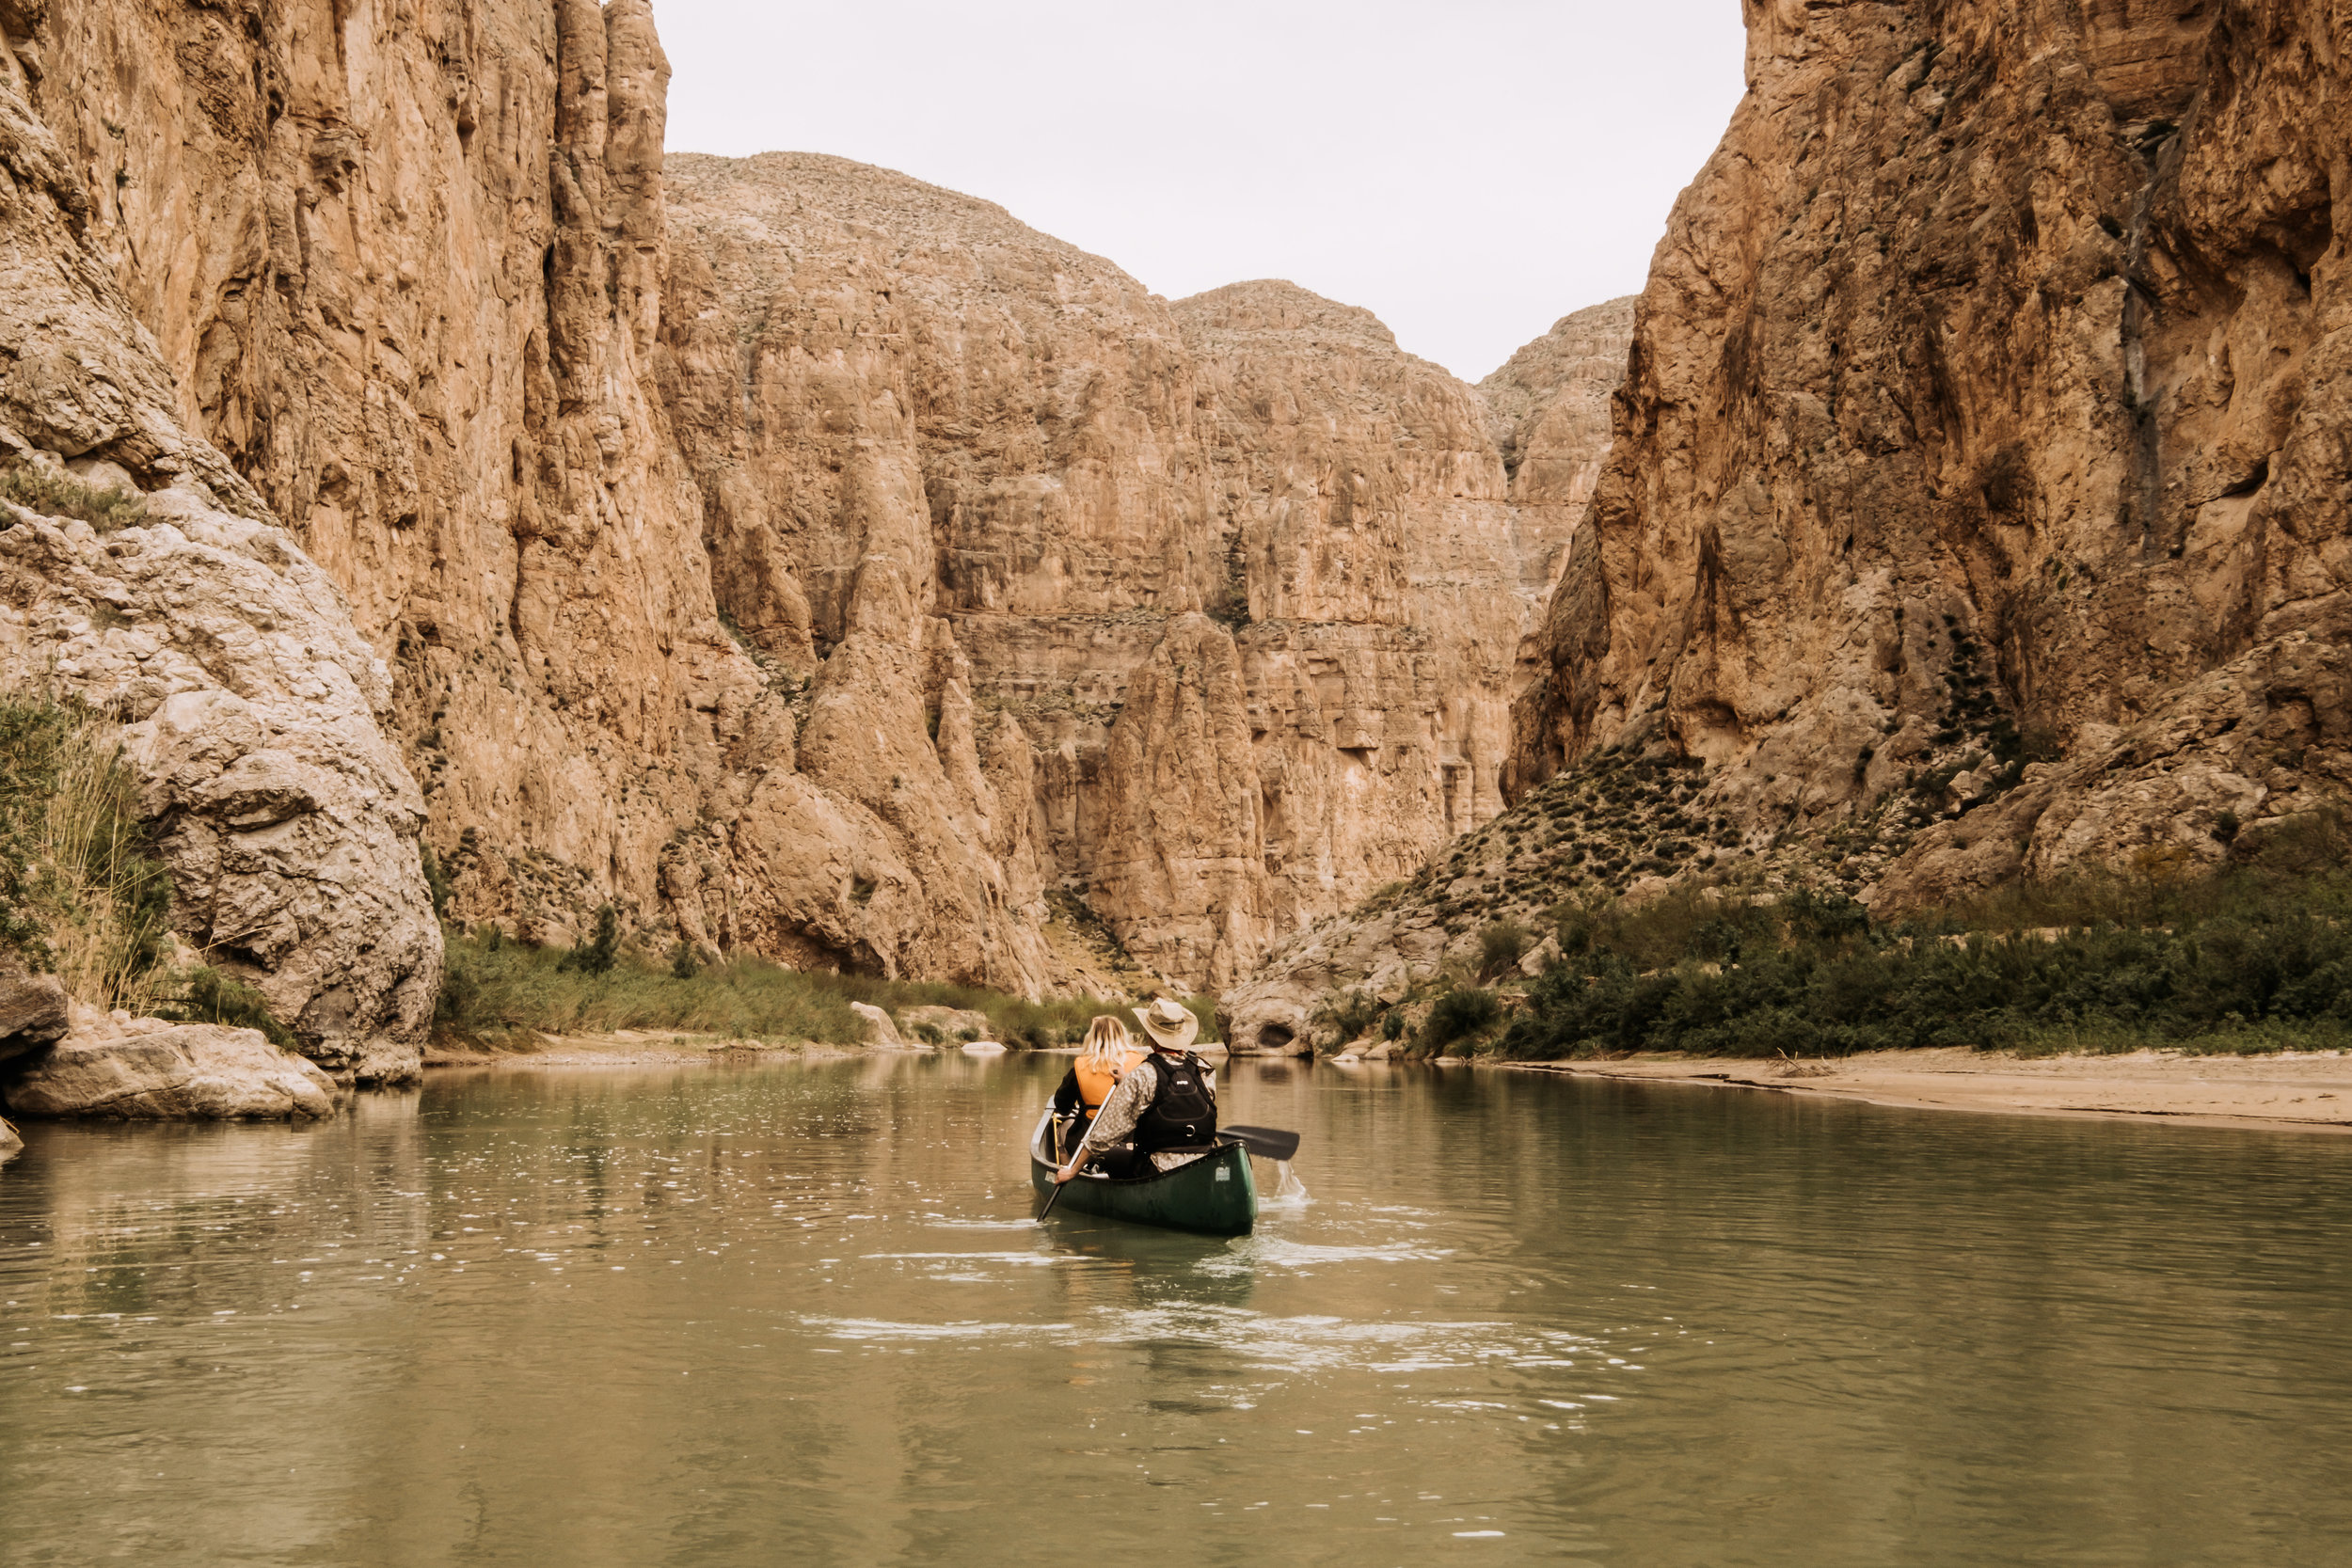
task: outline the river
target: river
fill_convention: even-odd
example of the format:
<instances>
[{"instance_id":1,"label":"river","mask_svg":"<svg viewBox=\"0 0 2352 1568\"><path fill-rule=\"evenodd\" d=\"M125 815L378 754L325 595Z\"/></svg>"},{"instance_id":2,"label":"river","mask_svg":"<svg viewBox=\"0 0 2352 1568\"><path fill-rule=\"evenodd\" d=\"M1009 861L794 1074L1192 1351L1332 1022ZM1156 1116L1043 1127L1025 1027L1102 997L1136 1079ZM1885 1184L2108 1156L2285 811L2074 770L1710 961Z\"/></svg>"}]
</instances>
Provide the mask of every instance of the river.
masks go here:
<instances>
[{"instance_id":1,"label":"river","mask_svg":"<svg viewBox=\"0 0 2352 1568\"><path fill-rule=\"evenodd\" d=\"M2283 1134L1906 1112L1777 1096L1456 1070L1235 1063L1225 1094L1231 1119L1301 1129L1304 1196L1269 1205L1253 1238L1211 1241L1034 1212L1021 1143L1064 1059L953 1055L747 1066L453 1072L314 1128L34 1126L0 1190L0 1562L384 1565L1039 1564L1104 1555L1217 1564L1596 1563L1638 1568L2314 1564L2352 1560L2352 1142Z\"/></svg>"}]
</instances>

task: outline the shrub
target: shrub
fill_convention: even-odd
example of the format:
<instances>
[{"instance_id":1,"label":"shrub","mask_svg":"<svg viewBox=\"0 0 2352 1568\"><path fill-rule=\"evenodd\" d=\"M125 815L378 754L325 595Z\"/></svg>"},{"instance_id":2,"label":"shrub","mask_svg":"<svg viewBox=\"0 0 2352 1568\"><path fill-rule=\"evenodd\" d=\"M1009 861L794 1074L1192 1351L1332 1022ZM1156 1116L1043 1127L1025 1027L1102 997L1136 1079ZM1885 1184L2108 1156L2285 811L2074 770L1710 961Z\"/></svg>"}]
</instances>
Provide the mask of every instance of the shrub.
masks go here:
<instances>
[{"instance_id":1,"label":"shrub","mask_svg":"<svg viewBox=\"0 0 2352 1568\"><path fill-rule=\"evenodd\" d=\"M1531 931L1518 922L1505 919L1488 926L1481 934L1481 978L1489 978L1507 973L1517 966L1533 942Z\"/></svg>"},{"instance_id":2,"label":"shrub","mask_svg":"<svg viewBox=\"0 0 2352 1568\"><path fill-rule=\"evenodd\" d=\"M670 957L669 972L673 980L692 981L700 972L701 966L692 943L682 936L673 947Z\"/></svg>"},{"instance_id":3,"label":"shrub","mask_svg":"<svg viewBox=\"0 0 2352 1568\"><path fill-rule=\"evenodd\" d=\"M1380 1016L1382 1006L1377 999L1366 991L1356 990L1327 1000L1320 1010L1321 1018L1337 1031L1342 1041L1357 1039L1369 1032ZM1204 1020L1204 1031L1209 1026Z\"/></svg>"},{"instance_id":4,"label":"shrub","mask_svg":"<svg viewBox=\"0 0 2352 1568\"><path fill-rule=\"evenodd\" d=\"M117 488L93 486L68 472L32 467L19 467L0 473L0 498L45 515L83 520L103 533L147 522L149 515L143 499L135 493Z\"/></svg>"},{"instance_id":5,"label":"shrub","mask_svg":"<svg viewBox=\"0 0 2352 1568\"><path fill-rule=\"evenodd\" d=\"M420 845L421 872L427 884L437 919L446 920L450 902L453 892L453 883L429 845Z\"/></svg>"},{"instance_id":6,"label":"shrub","mask_svg":"<svg viewBox=\"0 0 2352 1568\"><path fill-rule=\"evenodd\" d=\"M281 1049L292 1053L298 1045L294 1033L275 1016L262 993L214 968L206 966L182 972L185 992L164 1000L158 1015L187 1022L202 1022L259 1030Z\"/></svg>"},{"instance_id":7,"label":"shrub","mask_svg":"<svg viewBox=\"0 0 2352 1568\"><path fill-rule=\"evenodd\" d=\"M602 975L612 973L617 961L620 937L617 908L608 902L598 911L594 933L589 941L572 949L559 963L559 972L575 972L589 975Z\"/></svg>"},{"instance_id":8,"label":"shrub","mask_svg":"<svg viewBox=\"0 0 2352 1568\"><path fill-rule=\"evenodd\" d=\"M1421 1032L1421 1044L1441 1048L1489 1028L1501 1016L1501 1004L1492 992L1476 987L1461 987L1438 999Z\"/></svg>"},{"instance_id":9,"label":"shrub","mask_svg":"<svg viewBox=\"0 0 2352 1568\"><path fill-rule=\"evenodd\" d=\"M1842 895L1799 893L1772 905L1751 900L1698 901L1678 912L1670 897L1637 910L1571 911L1562 917L1565 959L1539 982L1502 1042L1507 1053L1533 1057L1671 1050L1705 1054L1836 1055L1863 1050L1957 1045L2049 1049L2135 1049L2153 1044L2219 1052L2352 1043L2352 874L2344 871L2347 835L2340 819L2323 815L2283 830L2253 863L2200 878L2165 862L2122 873L2018 887L1890 926Z\"/></svg>"}]
</instances>

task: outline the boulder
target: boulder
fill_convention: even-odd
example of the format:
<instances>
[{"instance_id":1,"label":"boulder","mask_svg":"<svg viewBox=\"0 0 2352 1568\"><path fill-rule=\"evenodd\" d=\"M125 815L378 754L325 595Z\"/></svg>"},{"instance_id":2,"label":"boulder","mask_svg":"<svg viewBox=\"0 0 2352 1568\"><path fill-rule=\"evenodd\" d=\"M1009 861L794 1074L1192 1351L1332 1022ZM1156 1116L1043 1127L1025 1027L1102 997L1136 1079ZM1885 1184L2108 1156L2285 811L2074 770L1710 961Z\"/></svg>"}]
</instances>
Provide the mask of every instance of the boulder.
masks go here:
<instances>
[{"instance_id":1,"label":"boulder","mask_svg":"<svg viewBox=\"0 0 2352 1568\"><path fill-rule=\"evenodd\" d=\"M898 1022L906 1033L922 1039L925 1029L937 1031L941 1043L960 1043L965 1039L986 1039L992 1032L992 1024L987 1015L979 1011L937 1006L925 1006L899 1009Z\"/></svg>"},{"instance_id":2,"label":"boulder","mask_svg":"<svg viewBox=\"0 0 2352 1568\"><path fill-rule=\"evenodd\" d=\"M160 1020L135 1020L125 1025L87 1009L76 1009L72 1031L47 1051L10 1062L0 1080L10 1111L29 1117L148 1120L297 1119L329 1116L335 1108L335 1084L315 1063L279 1051L259 1031L207 1024L171 1024Z\"/></svg>"},{"instance_id":3,"label":"boulder","mask_svg":"<svg viewBox=\"0 0 2352 1568\"><path fill-rule=\"evenodd\" d=\"M850 1006L852 1011L867 1025L868 1044L884 1049L906 1049L906 1043L899 1035L888 1013L880 1007L868 1004L852 1002Z\"/></svg>"},{"instance_id":4,"label":"boulder","mask_svg":"<svg viewBox=\"0 0 2352 1568\"><path fill-rule=\"evenodd\" d=\"M70 1027L67 994L56 976L0 973L0 1062L48 1046L64 1036Z\"/></svg>"},{"instance_id":5,"label":"boulder","mask_svg":"<svg viewBox=\"0 0 2352 1568\"><path fill-rule=\"evenodd\" d=\"M5 1118L0 1118L0 1164L5 1163L23 1149L23 1142L16 1131Z\"/></svg>"},{"instance_id":6,"label":"boulder","mask_svg":"<svg viewBox=\"0 0 2352 1568\"><path fill-rule=\"evenodd\" d=\"M1518 969L1523 975L1532 978L1539 977L1564 956L1556 934L1550 934L1520 958Z\"/></svg>"}]
</instances>

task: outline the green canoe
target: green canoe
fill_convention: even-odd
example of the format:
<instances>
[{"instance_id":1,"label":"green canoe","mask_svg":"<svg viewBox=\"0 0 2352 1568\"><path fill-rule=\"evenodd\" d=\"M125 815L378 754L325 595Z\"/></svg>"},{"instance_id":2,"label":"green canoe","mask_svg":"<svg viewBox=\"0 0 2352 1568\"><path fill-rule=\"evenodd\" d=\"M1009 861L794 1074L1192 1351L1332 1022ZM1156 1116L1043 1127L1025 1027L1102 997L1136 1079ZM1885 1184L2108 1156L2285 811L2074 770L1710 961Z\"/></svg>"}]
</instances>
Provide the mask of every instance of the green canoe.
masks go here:
<instances>
[{"instance_id":1,"label":"green canoe","mask_svg":"<svg viewBox=\"0 0 2352 1568\"><path fill-rule=\"evenodd\" d=\"M1257 1213L1257 1195L1248 1152L1239 1142L1220 1140L1214 1152L1175 1170L1134 1180L1114 1180L1089 1173L1068 1182L1057 1208L1115 1219L1217 1236L1239 1236L1251 1232ZM1052 1194L1054 1166L1046 1141L1052 1125L1050 1109L1034 1133L1031 1147L1033 1184L1041 1196Z\"/></svg>"}]
</instances>

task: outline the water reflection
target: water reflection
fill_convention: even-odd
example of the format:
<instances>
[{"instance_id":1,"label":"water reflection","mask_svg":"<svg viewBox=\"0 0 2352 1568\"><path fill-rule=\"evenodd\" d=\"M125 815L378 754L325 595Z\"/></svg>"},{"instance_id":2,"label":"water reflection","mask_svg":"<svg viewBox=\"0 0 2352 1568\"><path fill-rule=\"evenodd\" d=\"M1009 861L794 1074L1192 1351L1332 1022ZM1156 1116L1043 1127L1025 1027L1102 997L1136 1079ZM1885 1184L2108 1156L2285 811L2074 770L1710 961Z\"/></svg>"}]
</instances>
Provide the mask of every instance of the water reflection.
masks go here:
<instances>
[{"instance_id":1,"label":"water reflection","mask_svg":"<svg viewBox=\"0 0 2352 1568\"><path fill-rule=\"evenodd\" d=\"M1409 1562L1457 1550L1488 1561L1811 1564L2320 1561L2352 1531L2343 1458L2352 1433L2352 1180L2336 1140L1902 1114L1688 1090L1380 1069L1229 1069L1232 1117L1301 1130L1311 1201L1271 1207L1257 1235L1227 1243L1033 1211L1022 1139L1060 1063L954 1056L729 1068L454 1074L320 1128L37 1128L0 1182L0 1486L11 1564L139 1559L283 1563L1027 1563L1098 1517L1108 1544L1225 1561Z\"/></svg>"}]
</instances>

